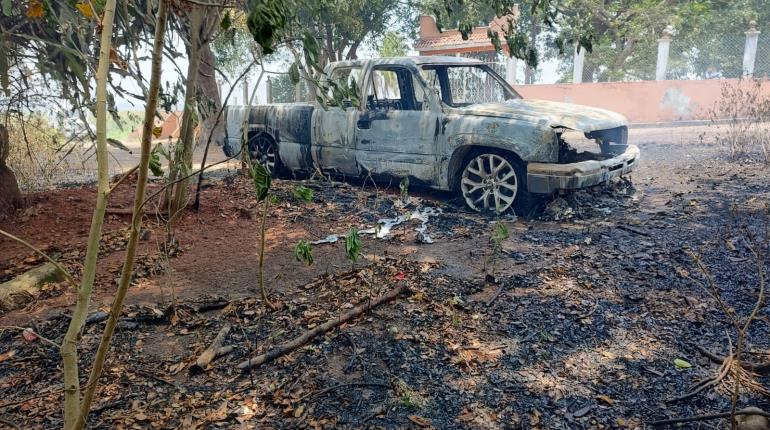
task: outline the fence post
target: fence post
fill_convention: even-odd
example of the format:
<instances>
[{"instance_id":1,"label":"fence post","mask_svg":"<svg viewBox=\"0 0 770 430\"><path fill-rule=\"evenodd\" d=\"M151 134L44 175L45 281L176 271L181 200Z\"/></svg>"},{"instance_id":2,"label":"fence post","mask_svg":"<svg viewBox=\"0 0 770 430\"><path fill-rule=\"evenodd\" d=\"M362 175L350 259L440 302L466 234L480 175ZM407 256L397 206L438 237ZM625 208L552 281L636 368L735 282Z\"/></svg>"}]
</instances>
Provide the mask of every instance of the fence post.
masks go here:
<instances>
[{"instance_id":1,"label":"fence post","mask_svg":"<svg viewBox=\"0 0 770 430\"><path fill-rule=\"evenodd\" d=\"M575 48L574 54L573 71L573 83L582 83L584 63L585 57L585 48L581 48L578 43Z\"/></svg>"},{"instance_id":2,"label":"fence post","mask_svg":"<svg viewBox=\"0 0 770 430\"><path fill-rule=\"evenodd\" d=\"M757 48L758 44L758 39L760 32L756 29L757 24L756 21L751 20L749 24L749 30L745 32L746 36L743 59L743 76L752 76L754 72Z\"/></svg>"},{"instance_id":3,"label":"fence post","mask_svg":"<svg viewBox=\"0 0 770 430\"><path fill-rule=\"evenodd\" d=\"M273 103L272 92L272 84L271 77L269 76L267 77L266 86L266 104L271 104Z\"/></svg>"},{"instance_id":4,"label":"fence post","mask_svg":"<svg viewBox=\"0 0 770 430\"><path fill-rule=\"evenodd\" d=\"M669 49L673 34L673 30L671 26L667 26L663 31L662 36L658 41L658 47L655 79L658 81L665 80L666 78L667 64L669 56Z\"/></svg>"},{"instance_id":5,"label":"fence post","mask_svg":"<svg viewBox=\"0 0 770 430\"><path fill-rule=\"evenodd\" d=\"M517 74L517 70L518 62L516 58L508 57L507 56L505 66L505 79L511 86L516 85Z\"/></svg>"},{"instance_id":6,"label":"fence post","mask_svg":"<svg viewBox=\"0 0 770 430\"><path fill-rule=\"evenodd\" d=\"M296 84L294 89L295 89L294 101L298 103L303 101L302 92L302 81L300 78L300 81Z\"/></svg>"}]
</instances>

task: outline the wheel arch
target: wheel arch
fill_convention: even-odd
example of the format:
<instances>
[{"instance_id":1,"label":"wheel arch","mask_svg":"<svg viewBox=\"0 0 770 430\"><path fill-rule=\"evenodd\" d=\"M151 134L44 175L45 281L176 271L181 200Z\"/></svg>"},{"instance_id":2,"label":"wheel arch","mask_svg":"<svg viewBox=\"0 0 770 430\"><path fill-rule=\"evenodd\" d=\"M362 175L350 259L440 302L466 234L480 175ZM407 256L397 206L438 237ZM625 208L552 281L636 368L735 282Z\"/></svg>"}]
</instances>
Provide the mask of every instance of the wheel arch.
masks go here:
<instances>
[{"instance_id":1,"label":"wheel arch","mask_svg":"<svg viewBox=\"0 0 770 430\"><path fill-rule=\"evenodd\" d=\"M473 157L483 153L496 153L505 155L526 166L526 164L519 155L512 151L507 149L503 149L495 146L479 145L471 144L473 145L466 145L456 148L453 153L448 164L448 181L449 189L455 192L459 190L460 178L463 168L468 161Z\"/></svg>"},{"instance_id":2,"label":"wheel arch","mask_svg":"<svg viewBox=\"0 0 770 430\"><path fill-rule=\"evenodd\" d=\"M254 138L263 135L270 139L273 144L277 145L278 140L277 135L277 129L275 135L263 127L257 127L251 126L247 133L247 139L246 146Z\"/></svg>"}]
</instances>

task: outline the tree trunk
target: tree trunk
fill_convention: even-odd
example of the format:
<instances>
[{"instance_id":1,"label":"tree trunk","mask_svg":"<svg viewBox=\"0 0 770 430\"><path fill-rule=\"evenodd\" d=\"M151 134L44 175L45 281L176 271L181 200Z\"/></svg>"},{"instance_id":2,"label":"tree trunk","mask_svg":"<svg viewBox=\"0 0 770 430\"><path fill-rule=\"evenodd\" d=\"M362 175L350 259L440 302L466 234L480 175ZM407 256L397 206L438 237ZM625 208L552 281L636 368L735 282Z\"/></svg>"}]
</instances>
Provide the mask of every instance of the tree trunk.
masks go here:
<instances>
[{"instance_id":1,"label":"tree trunk","mask_svg":"<svg viewBox=\"0 0 770 430\"><path fill-rule=\"evenodd\" d=\"M214 67L215 60L209 43L205 43L200 50L200 64L198 74L198 90L199 96L198 107L201 123L197 144L202 145L206 145L210 134L214 143L218 143L223 141L224 133L224 121L217 121L217 115L222 106L220 91L216 78Z\"/></svg>"},{"instance_id":2,"label":"tree trunk","mask_svg":"<svg viewBox=\"0 0 770 430\"><path fill-rule=\"evenodd\" d=\"M16 178L12 170L5 164L10 150L9 134L5 126L0 125L0 221L8 215L16 208L21 206L22 200L21 195Z\"/></svg>"},{"instance_id":3,"label":"tree trunk","mask_svg":"<svg viewBox=\"0 0 770 430\"><path fill-rule=\"evenodd\" d=\"M140 231L148 172L151 148L151 142L161 76L162 53L166 27L168 4L167 0L160 0L156 25L151 67L150 86L147 94L141 142L141 150L130 235L126 250L126 254L116 295L110 311L109 317L96 354L75 425L71 429L78 430L82 428L86 421L111 340L113 334L123 307L123 303L127 290L132 278L137 244Z\"/></svg>"},{"instance_id":4,"label":"tree trunk","mask_svg":"<svg viewBox=\"0 0 770 430\"><path fill-rule=\"evenodd\" d=\"M112 33L116 4L116 0L107 0L103 14L98 67L96 77L96 152L98 169L97 196L90 229L80 288L78 290L75 308L62 344L61 351L64 385L64 415L65 429L73 429L80 413L80 389L77 346L80 333L86 318L95 276L101 233L109 191L109 178L106 128L107 106L107 82L109 78L110 54L112 43Z\"/></svg>"},{"instance_id":5,"label":"tree trunk","mask_svg":"<svg viewBox=\"0 0 770 430\"><path fill-rule=\"evenodd\" d=\"M191 169L194 146L194 119L197 110L196 95L198 72L200 61L200 33L204 9L198 6L193 6L190 15L190 44L184 110L180 132L181 150L173 151L175 155L168 182L174 184L167 195L167 200L164 206L168 208L169 218L168 222L172 225L186 205L187 201L189 178L186 178Z\"/></svg>"}]
</instances>

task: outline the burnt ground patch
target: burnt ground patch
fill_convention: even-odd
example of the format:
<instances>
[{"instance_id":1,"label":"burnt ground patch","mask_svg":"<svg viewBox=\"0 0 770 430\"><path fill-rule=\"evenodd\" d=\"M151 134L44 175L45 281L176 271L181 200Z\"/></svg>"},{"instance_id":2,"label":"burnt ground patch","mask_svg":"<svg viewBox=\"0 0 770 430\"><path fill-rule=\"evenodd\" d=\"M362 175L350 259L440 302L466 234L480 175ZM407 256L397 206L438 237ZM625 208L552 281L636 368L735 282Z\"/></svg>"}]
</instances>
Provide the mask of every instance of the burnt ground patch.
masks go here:
<instances>
[{"instance_id":1,"label":"burnt ground patch","mask_svg":"<svg viewBox=\"0 0 770 430\"><path fill-rule=\"evenodd\" d=\"M255 216L259 210L246 181L238 178L205 189L203 210L186 214L180 229L181 252L171 259L172 275L146 270L136 279L124 317L129 323L117 332L90 424L91 428L242 428L469 428L645 428L656 419L728 410L729 400L724 386L680 402L666 403L718 368L695 350L696 344L723 355L727 350L726 318L697 280L703 279L689 252L699 253L726 302L745 315L757 294L758 269L742 233L748 230L759 240L766 231L770 185L767 167L757 164L732 164L721 159L688 160L682 155L698 148L667 145L658 156L652 143L645 149L650 156L632 181L561 197L573 211L569 217L504 220L510 233L499 254L491 255L491 219L454 208L443 196L417 190L406 208L398 204L398 189L323 182L275 181L279 201L270 218L266 278L279 311L266 311L256 297ZM60 359L55 348L42 341L27 342L12 328L0 332L0 353L14 352L0 363L0 415L24 428L48 428L61 426ZM316 264L308 269L292 259L291 250L297 240L370 227L380 219L394 217L420 206L439 207L444 211L426 224L434 244L417 244L414 220L395 228L385 240L362 236L364 259L354 265L346 261L340 244L315 246ZM330 319L400 283L408 283L409 292L280 359L242 374L235 365ZM91 191L65 190L12 227L35 238L35 231L55 225L67 226L48 245L75 262L82 251L78 228L67 217L56 223L53 209L73 206L87 212ZM4 315L4 325L23 325L58 343L66 328L71 289L61 287L57 297L44 298L22 310ZM110 265L119 261L124 243L122 218L110 218L94 312L108 306L115 274ZM234 327L225 341L235 351L214 361L211 369L194 377L186 370L227 321ZM769 320L766 306L749 330L749 348L757 361L767 361ZM4 276L11 276L36 263L27 255L1 246ZM83 369L90 363L103 322L86 327L81 354ZM158 292L170 293L165 282L174 282L180 305L175 319L169 319ZM153 242L163 231L149 222L150 240L143 242L146 265L153 265L158 252ZM300 183L315 190L313 203L295 202L291 190ZM766 406L766 398L746 391L739 404ZM230 304L207 312L196 311L201 302L219 302L218 294ZM684 359L694 366L681 371L673 360Z\"/></svg>"}]
</instances>

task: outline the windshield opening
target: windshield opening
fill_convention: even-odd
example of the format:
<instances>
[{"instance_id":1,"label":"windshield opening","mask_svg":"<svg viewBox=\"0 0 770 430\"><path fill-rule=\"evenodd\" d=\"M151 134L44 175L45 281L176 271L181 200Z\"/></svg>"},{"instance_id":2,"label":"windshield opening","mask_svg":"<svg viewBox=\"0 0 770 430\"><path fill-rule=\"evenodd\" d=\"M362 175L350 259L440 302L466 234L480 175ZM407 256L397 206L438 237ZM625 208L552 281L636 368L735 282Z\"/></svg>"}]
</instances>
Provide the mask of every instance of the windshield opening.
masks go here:
<instances>
[{"instance_id":1,"label":"windshield opening","mask_svg":"<svg viewBox=\"0 0 770 430\"><path fill-rule=\"evenodd\" d=\"M475 64L477 65L424 65L421 69L421 74L429 88L434 88L441 96L443 102L452 107L463 107L481 103L503 102L507 100L521 98L507 83L488 66Z\"/></svg>"}]
</instances>

